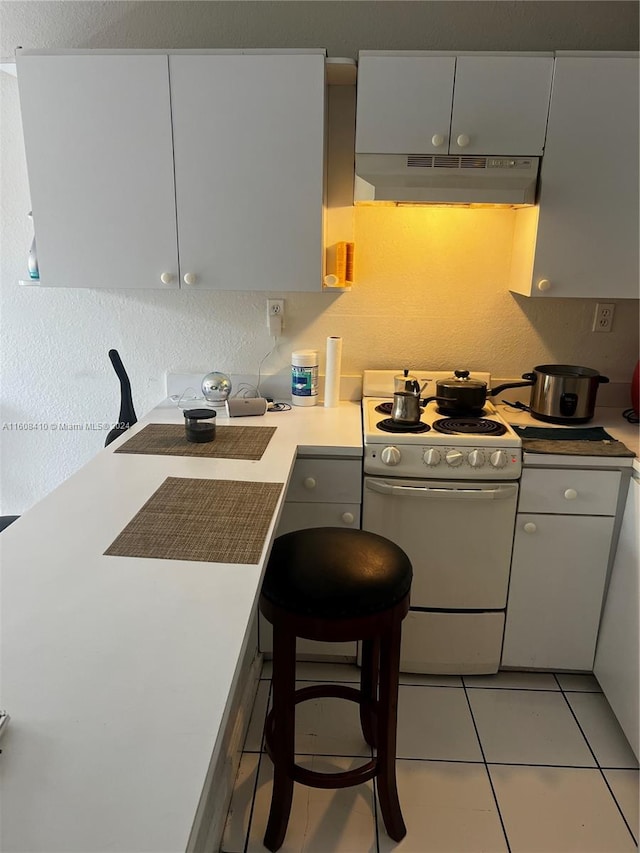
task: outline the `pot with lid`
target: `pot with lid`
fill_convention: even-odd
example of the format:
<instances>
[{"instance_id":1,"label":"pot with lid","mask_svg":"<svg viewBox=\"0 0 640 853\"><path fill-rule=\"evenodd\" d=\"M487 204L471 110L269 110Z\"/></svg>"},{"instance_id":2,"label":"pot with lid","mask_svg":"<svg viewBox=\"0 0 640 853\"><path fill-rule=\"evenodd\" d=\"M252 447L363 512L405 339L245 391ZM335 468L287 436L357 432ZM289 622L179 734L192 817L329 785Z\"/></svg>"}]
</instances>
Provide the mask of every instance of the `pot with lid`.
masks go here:
<instances>
[{"instance_id":1,"label":"pot with lid","mask_svg":"<svg viewBox=\"0 0 640 853\"><path fill-rule=\"evenodd\" d=\"M495 395L509 388L523 387L532 385L532 380L522 381L502 384L492 389L488 389L487 383L482 380L471 378L468 370L456 370L453 377L437 380L436 385L436 395L425 399L424 404L435 400L438 404L438 410L442 413L454 415L478 415L482 413L487 397Z\"/></svg>"},{"instance_id":2,"label":"pot with lid","mask_svg":"<svg viewBox=\"0 0 640 853\"><path fill-rule=\"evenodd\" d=\"M585 423L593 418L599 384L608 383L609 379L593 369L575 365L537 365L532 372L523 374L523 379L530 380L532 386L529 409L532 416L539 420L559 424Z\"/></svg>"}]
</instances>

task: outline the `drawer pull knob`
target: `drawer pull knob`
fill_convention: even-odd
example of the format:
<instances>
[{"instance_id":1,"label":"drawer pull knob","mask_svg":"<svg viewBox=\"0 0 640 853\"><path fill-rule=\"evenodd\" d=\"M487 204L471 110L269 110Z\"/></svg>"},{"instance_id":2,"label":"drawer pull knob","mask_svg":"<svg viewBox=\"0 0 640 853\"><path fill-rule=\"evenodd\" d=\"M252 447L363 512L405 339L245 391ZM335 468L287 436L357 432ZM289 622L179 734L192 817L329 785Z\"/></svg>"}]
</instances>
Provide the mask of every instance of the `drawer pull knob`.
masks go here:
<instances>
[{"instance_id":1,"label":"drawer pull knob","mask_svg":"<svg viewBox=\"0 0 640 853\"><path fill-rule=\"evenodd\" d=\"M444 142L444 136L441 134L434 134L431 139L432 145L434 147L441 147Z\"/></svg>"},{"instance_id":2,"label":"drawer pull knob","mask_svg":"<svg viewBox=\"0 0 640 853\"><path fill-rule=\"evenodd\" d=\"M315 478L311 477L307 477L303 480L303 484L306 489L311 490L315 488L316 486L316 482Z\"/></svg>"},{"instance_id":3,"label":"drawer pull knob","mask_svg":"<svg viewBox=\"0 0 640 853\"><path fill-rule=\"evenodd\" d=\"M524 526L524 531L529 534L535 533L537 530L537 526L535 523L531 522L527 522Z\"/></svg>"},{"instance_id":4,"label":"drawer pull knob","mask_svg":"<svg viewBox=\"0 0 640 853\"><path fill-rule=\"evenodd\" d=\"M354 523L355 518L352 512L344 512L341 517L343 522L344 523L350 525Z\"/></svg>"},{"instance_id":5,"label":"drawer pull knob","mask_svg":"<svg viewBox=\"0 0 640 853\"><path fill-rule=\"evenodd\" d=\"M577 498L578 492L574 489L570 488L566 490L565 489L564 495L565 499L569 500L573 500Z\"/></svg>"}]
</instances>

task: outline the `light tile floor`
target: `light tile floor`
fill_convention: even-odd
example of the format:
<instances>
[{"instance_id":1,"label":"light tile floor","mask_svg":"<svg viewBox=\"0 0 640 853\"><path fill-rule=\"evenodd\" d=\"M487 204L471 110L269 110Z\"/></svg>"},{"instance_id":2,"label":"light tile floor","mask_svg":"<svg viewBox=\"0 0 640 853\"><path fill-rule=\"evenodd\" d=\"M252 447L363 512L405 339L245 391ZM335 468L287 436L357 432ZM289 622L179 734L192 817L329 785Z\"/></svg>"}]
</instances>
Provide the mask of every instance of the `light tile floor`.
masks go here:
<instances>
[{"instance_id":1,"label":"light tile floor","mask_svg":"<svg viewBox=\"0 0 640 853\"><path fill-rule=\"evenodd\" d=\"M399 699L397 779L407 835L398 845L387 836L381 822L373 782L343 790L319 790L295 784L292 812L282 853L449 853L619 853L638 850L638 764L593 675L506 672L493 676L438 677L402 674ZM265 850L262 843L271 798L272 764L262 749L262 728L269 703L271 664L264 665L221 847L223 853L254 853ZM296 708L296 749L298 763L326 772L356 766L370 753L360 731L356 704L336 699L307 701ZM327 681L358 682L360 673L356 666L300 662L296 673L300 684Z\"/></svg>"}]
</instances>

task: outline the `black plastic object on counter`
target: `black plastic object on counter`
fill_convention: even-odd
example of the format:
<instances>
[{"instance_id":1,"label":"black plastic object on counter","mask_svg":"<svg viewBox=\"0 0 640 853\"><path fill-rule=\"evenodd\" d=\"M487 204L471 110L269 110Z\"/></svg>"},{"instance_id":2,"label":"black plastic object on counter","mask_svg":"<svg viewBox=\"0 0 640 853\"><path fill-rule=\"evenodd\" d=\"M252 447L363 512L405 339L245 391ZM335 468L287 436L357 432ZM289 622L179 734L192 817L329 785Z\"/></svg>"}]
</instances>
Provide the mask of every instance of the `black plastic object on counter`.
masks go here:
<instances>
[{"instance_id":1,"label":"black plastic object on counter","mask_svg":"<svg viewBox=\"0 0 640 853\"><path fill-rule=\"evenodd\" d=\"M105 447L107 446L138 421L134 408L132 398L130 381L121 359L117 350L111 349L108 354L115 371L120 381L121 396L120 411L117 424L110 430L105 441Z\"/></svg>"},{"instance_id":2,"label":"black plastic object on counter","mask_svg":"<svg viewBox=\"0 0 640 853\"><path fill-rule=\"evenodd\" d=\"M215 419L216 417L216 412L210 409L192 409L184 411L185 423L185 431L187 440L191 442L202 443L213 441L215 437L216 427Z\"/></svg>"}]
</instances>

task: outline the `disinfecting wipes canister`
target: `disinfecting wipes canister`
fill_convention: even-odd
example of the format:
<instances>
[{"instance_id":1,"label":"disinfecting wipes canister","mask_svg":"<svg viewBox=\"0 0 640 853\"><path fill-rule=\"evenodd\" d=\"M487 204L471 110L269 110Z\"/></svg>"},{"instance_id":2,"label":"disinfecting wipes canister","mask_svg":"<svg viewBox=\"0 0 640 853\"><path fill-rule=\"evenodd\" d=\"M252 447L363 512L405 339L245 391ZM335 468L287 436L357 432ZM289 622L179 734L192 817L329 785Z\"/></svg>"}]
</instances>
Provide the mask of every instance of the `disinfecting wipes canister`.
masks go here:
<instances>
[{"instance_id":1,"label":"disinfecting wipes canister","mask_svg":"<svg viewBox=\"0 0 640 853\"><path fill-rule=\"evenodd\" d=\"M292 396L292 404L302 406L312 406L316 404L318 396L318 350L300 350L292 353L292 378L291 382Z\"/></svg>"}]
</instances>

